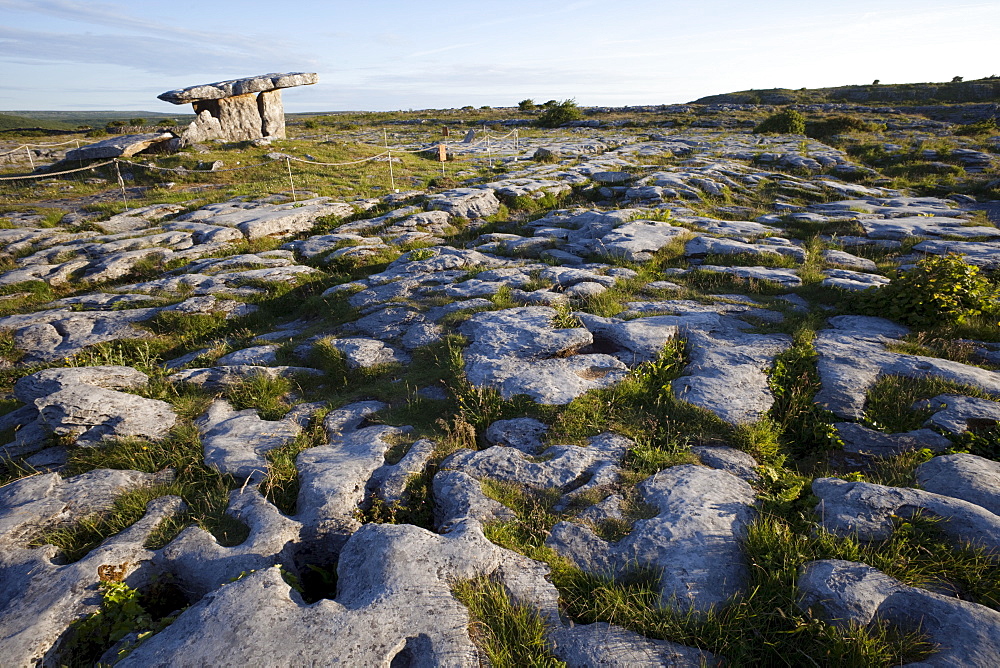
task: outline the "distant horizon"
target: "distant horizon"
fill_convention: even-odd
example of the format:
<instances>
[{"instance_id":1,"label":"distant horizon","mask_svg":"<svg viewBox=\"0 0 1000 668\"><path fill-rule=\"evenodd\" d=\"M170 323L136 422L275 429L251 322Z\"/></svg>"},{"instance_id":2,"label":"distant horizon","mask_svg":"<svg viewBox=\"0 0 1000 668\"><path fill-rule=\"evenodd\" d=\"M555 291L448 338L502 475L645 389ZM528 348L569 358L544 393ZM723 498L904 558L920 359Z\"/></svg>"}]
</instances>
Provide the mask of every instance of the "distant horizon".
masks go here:
<instances>
[{"instance_id":1,"label":"distant horizon","mask_svg":"<svg viewBox=\"0 0 1000 668\"><path fill-rule=\"evenodd\" d=\"M884 83L946 82L959 75L968 80L995 75L995 28L1000 25L1000 3L970 1L948 6L929 0L845 0L835 6L779 0L753 5L725 0L704 0L700 3L624 0L610 9L594 0L559 3L511 0L492 12L455 0L436 0L418 5L397 0L381 0L361 6L341 1L279 11L261 0L221 0L207 5L185 0L167 6L154 1L0 0L0 66L5 74L0 106L27 111L190 113L190 105L176 106L155 99L166 90L277 71L317 71L320 83L284 91L287 112L382 111L516 105L519 100L575 99L582 106L637 106L686 103L706 96L741 90L817 88Z\"/></svg>"},{"instance_id":2,"label":"distant horizon","mask_svg":"<svg viewBox=\"0 0 1000 668\"><path fill-rule=\"evenodd\" d=\"M186 116L195 117L189 105L178 105L178 108L184 108L188 110L175 112L146 109L85 109L79 108L57 109L34 109L0 110L0 114L65 113L114 113L147 114L171 117ZM443 111L460 109L463 107L437 107L394 109L348 109L340 110L322 109L303 111L288 108L286 103L285 114L335 114L401 112L414 113L426 111ZM932 85L953 83L949 81L923 81L885 82L861 84L843 84L813 88L805 88L805 90L838 89L836 88L905 85ZM586 104L576 100L578 106L582 108L599 108L603 107L614 108L663 106L695 104L697 100L691 100L684 102L656 102L612 105L602 104ZM796 91L804 89L779 86L770 88L754 88L736 89L707 94L700 98L750 91L758 91L762 92L783 90ZM485 105L492 109L502 109L519 110L518 102L508 104ZM965 83L988 79L996 75L984 75L980 77L963 78ZM539 105L547 100L538 99L533 101Z\"/></svg>"}]
</instances>

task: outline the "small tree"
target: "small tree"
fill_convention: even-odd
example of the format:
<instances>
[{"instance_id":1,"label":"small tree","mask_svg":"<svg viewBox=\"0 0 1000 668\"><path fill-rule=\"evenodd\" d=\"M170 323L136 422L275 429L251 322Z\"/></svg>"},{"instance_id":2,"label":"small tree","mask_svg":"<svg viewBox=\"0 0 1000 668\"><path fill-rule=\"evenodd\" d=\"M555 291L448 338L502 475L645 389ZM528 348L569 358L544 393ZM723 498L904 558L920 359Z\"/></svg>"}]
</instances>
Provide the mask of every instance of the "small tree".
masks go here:
<instances>
[{"instance_id":1,"label":"small tree","mask_svg":"<svg viewBox=\"0 0 1000 668\"><path fill-rule=\"evenodd\" d=\"M872 85L878 85L880 84L880 80L879 79L875 79Z\"/></svg>"},{"instance_id":2,"label":"small tree","mask_svg":"<svg viewBox=\"0 0 1000 668\"><path fill-rule=\"evenodd\" d=\"M567 123L581 119L583 114L574 99L567 99L550 107L539 117L537 122L540 127L553 128L558 127Z\"/></svg>"},{"instance_id":3,"label":"small tree","mask_svg":"<svg viewBox=\"0 0 1000 668\"><path fill-rule=\"evenodd\" d=\"M786 110L773 115L767 118L755 127L753 132L759 134L771 133L782 134L804 134L806 127L806 121L804 116L798 111L791 109Z\"/></svg>"},{"instance_id":4,"label":"small tree","mask_svg":"<svg viewBox=\"0 0 1000 668\"><path fill-rule=\"evenodd\" d=\"M963 77L961 76L956 76L950 81L953 83L959 83L963 81Z\"/></svg>"},{"instance_id":5,"label":"small tree","mask_svg":"<svg viewBox=\"0 0 1000 668\"><path fill-rule=\"evenodd\" d=\"M526 111L535 110L536 106L533 99L529 98L523 100L518 103L518 106L521 111Z\"/></svg>"},{"instance_id":6,"label":"small tree","mask_svg":"<svg viewBox=\"0 0 1000 668\"><path fill-rule=\"evenodd\" d=\"M143 126L147 123L145 118L131 118L128 122L129 125L134 126Z\"/></svg>"}]
</instances>

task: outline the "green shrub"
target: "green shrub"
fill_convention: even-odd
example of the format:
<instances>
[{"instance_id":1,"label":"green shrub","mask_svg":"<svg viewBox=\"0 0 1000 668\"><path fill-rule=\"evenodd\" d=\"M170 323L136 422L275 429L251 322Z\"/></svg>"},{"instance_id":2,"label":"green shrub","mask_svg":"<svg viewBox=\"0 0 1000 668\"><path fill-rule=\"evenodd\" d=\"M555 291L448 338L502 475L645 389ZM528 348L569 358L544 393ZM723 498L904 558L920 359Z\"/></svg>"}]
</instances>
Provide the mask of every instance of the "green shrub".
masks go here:
<instances>
[{"instance_id":1,"label":"green shrub","mask_svg":"<svg viewBox=\"0 0 1000 668\"><path fill-rule=\"evenodd\" d=\"M532 99L528 98L523 100L518 103L519 110L524 111L528 111L536 109L536 105Z\"/></svg>"},{"instance_id":2,"label":"green shrub","mask_svg":"<svg viewBox=\"0 0 1000 668\"><path fill-rule=\"evenodd\" d=\"M919 328L936 326L947 323L958 324L973 316L984 315L996 315L998 311L997 301L1000 296L1000 292L980 271L979 267L965 262L962 254L949 253L943 256L933 256L922 259L911 269L903 273L888 285L877 290L871 298L873 314L882 315Z\"/></svg>"},{"instance_id":3,"label":"green shrub","mask_svg":"<svg viewBox=\"0 0 1000 668\"><path fill-rule=\"evenodd\" d=\"M537 122L539 126L547 128L553 128L558 127L566 123L582 119L582 112L576 104L575 100L568 99L550 106L539 118Z\"/></svg>"},{"instance_id":4,"label":"green shrub","mask_svg":"<svg viewBox=\"0 0 1000 668\"><path fill-rule=\"evenodd\" d=\"M799 112L792 109L786 109L786 110L768 117L754 128L753 132L759 134L769 133L782 134L804 134L806 127L805 117Z\"/></svg>"},{"instance_id":5,"label":"green shrub","mask_svg":"<svg viewBox=\"0 0 1000 668\"><path fill-rule=\"evenodd\" d=\"M882 125L868 122L858 116L842 115L806 123L805 134L811 137L820 139L847 132L870 132L885 129Z\"/></svg>"}]
</instances>

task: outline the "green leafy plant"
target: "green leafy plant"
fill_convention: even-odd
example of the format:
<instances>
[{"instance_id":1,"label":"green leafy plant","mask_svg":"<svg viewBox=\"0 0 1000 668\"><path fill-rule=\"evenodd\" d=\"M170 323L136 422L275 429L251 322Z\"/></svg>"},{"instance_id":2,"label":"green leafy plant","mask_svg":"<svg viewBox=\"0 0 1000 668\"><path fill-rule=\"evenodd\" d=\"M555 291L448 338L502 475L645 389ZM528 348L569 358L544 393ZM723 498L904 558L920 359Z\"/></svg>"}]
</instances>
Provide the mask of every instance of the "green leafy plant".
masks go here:
<instances>
[{"instance_id":1,"label":"green leafy plant","mask_svg":"<svg viewBox=\"0 0 1000 668\"><path fill-rule=\"evenodd\" d=\"M71 667L96 665L102 654L116 643L135 633L139 642L162 629L172 621L171 617L159 618L148 609L148 603L142 593L120 581L102 580L99 585L102 591L102 599L98 611L72 624L66 643L62 647L60 664ZM127 653L132 646L126 645L119 654Z\"/></svg>"},{"instance_id":2,"label":"green leafy plant","mask_svg":"<svg viewBox=\"0 0 1000 668\"><path fill-rule=\"evenodd\" d=\"M932 256L919 260L914 267L893 280L890 284L875 291L870 300L873 313L886 316L915 327L931 327L946 323L959 324L971 317L983 315L996 315L998 311L997 301L1000 296L1000 290L985 277L977 266L967 263L961 254L950 253L942 256Z\"/></svg>"},{"instance_id":3,"label":"green leafy plant","mask_svg":"<svg viewBox=\"0 0 1000 668\"><path fill-rule=\"evenodd\" d=\"M804 116L798 111L791 109L787 109L783 111L768 117L754 128L753 132L759 134L775 133L776 134L804 134L806 129L806 121Z\"/></svg>"}]
</instances>

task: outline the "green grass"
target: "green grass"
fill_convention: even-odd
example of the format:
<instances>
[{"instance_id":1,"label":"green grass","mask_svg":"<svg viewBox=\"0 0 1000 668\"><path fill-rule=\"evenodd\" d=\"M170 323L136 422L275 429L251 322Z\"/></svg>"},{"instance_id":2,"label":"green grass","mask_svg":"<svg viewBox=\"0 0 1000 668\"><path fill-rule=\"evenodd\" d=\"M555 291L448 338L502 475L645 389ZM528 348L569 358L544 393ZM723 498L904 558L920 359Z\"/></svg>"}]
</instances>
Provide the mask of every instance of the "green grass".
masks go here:
<instances>
[{"instance_id":1,"label":"green grass","mask_svg":"<svg viewBox=\"0 0 1000 668\"><path fill-rule=\"evenodd\" d=\"M956 394L997 401L1000 398L975 387L958 384L933 377L919 378L907 378L895 376L886 376L879 379L868 393L863 422L869 426L888 433L903 432L921 428L923 424L935 411L931 410L913 410L912 406L918 400L931 398L941 394Z\"/></svg>"},{"instance_id":2,"label":"green grass","mask_svg":"<svg viewBox=\"0 0 1000 668\"><path fill-rule=\"evenodd\" d=\"M211 532L222 545L236 545L246 539L248 528L225 513L229 491L238 486L237 482L206 466L203 461L203 452L196 428L188 423L174 428L168 437L158 442L130 438L103 445L99 448L79 448L71 450L67 474L72 475L100 468L124 469L156 473L168 468L174 470L175 477L172 483L127 492L119 497L110 512L88 517L68 527L59 527L44 531L31 542L35 545L50 543L56 545L68 561L78 560L106 538L119 532L140 519L149 500L168 494L179 495L188 506L187 512L164 522L149 539L148 546L153 549L161 547L175 537L183 527L193 522Z\"/></svg>"},{"instance_id":3,"label":"green grass","mask_svg":"<svg viewBox=\"0 0 1000 668\"><path fill-rule=\"evenodd\" d=\"M876 564L895 576L914 583L941 582L945 578L971 585L976 577L987 573L988 583L975 591L982 601L990 602L995 594L994 562L979 553L957 552L936 540L932 527L904 522L887 542L865 545L853 540L811 530L808 523L793 524L773 516L763 516L750 526L744 545L750 569L750 579L745 594L705 614L684 613L662 606L657 574L640 569L613 579L580 571L542 544L557 517L550 512L551 501L545 494L515 494L487 482L483 490L508 502L518 515L517 521L492 523L485 528L487 537L500 545L550 564L552 581L559 590L562 612L577 623L609 622L652 638L663 639L711 651L735 666L769 665L782 666L892 665L925 657L933 648L916 634L901 634L883 625L839 629L798 608L795 583L800 568L810 560L836 558L856 560Z\"/></svg>"},{"instance_id":4,"label":"green grass","mask_svg":"<svg viewBox=\"0 0 1000 668\"><path fill-rule=\"evenodd\" d=\"M546 637L546 626L543 619L533 608L513 602L502 583L486 577L456 583L451 590L455 597L470 610L470 635L486 655L491 666L498 668L518 668L526 666L541 668L555 668L567 665L553 656L550 644Z\"/></svg>"}]
</instances>

